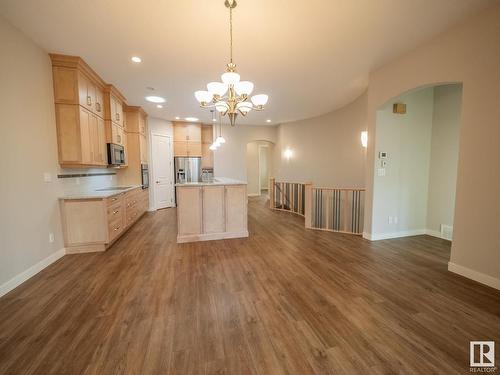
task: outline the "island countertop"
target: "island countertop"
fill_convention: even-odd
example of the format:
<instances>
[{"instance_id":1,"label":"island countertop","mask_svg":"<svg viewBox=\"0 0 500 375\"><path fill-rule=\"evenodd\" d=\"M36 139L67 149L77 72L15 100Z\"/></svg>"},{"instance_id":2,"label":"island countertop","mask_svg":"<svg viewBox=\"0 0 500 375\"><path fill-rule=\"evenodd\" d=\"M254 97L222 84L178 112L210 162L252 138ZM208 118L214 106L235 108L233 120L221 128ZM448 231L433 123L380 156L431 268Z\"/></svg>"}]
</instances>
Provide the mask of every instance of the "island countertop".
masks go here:
<instances>
[{"instance_id":1,"label":"island countertop","mask_svg":"<svg viewBox=\"0 0 500 375\"><path fill-rule=\"evenodd\" d=\"M175 186L213 186L234 185L247 185L247 182L229 178L223 177L215 177L212 182L204 181L206 182L194 182L180 183L176 183Z\"/></svg>"}]
</instances>

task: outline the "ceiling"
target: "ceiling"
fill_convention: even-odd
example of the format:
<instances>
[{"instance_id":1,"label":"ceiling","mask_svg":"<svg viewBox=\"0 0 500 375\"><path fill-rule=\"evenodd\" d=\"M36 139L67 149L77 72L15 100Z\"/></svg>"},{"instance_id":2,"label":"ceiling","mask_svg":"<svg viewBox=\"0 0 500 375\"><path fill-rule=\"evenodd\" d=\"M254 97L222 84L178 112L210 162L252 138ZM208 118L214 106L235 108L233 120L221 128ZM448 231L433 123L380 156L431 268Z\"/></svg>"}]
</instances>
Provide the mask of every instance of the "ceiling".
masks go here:
<instances>
[{"instance_id":1,"label":"ceiling","mask_svg":"<svg viewBox=\"0 0 500 375\"><path fill-rule=\"evenodd\" d=\"M307 118L323 114L349 103L366 89L369 72L389 60L411 49L466 17L492 4L495 0L239 0L234 13L234 59L242 79L255 82L255 93L265 93L271 96L265 112L252 112L244 119L238 119L238 123L265 125L267 118L274 124ZM199 108L192 92L205 88L206 83L219 79L229 58L228 13L221 0L0 0L0 13L47 51L82 56L105 81L115 85L125 95L130 105L142 105L150 115L170 120L176 117L194 116L208 122L211 114ZM144 96L153 94L163 96L168 100L162 110L145 101ZM142 57L143 63L133 64L129 59L134 55Z\"/></svg>"}]
</instances>

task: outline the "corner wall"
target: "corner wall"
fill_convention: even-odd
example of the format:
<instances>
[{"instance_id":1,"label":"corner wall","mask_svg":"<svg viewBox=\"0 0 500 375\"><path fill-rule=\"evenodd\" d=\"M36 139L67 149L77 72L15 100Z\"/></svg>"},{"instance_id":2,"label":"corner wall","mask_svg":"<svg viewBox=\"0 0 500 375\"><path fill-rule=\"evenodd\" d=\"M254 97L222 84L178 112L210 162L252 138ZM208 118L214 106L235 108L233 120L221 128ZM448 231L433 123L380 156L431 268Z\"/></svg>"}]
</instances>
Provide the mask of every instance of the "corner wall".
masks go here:
<instances>
[{"instance_id":1,"label":"corner wall","mask_svg":"<svg viewBox=\"0 0 500 375\"><path fill-rule=\"evenodd\" d=\"M425 44L371 73L368 91L368 128L369 134L368 165L366 177L368 189L366 203L365 230L373 231L373 191L375 156L378 150L374 148L373 136L376 130L376 110L391 98L415 88L433 84L459 82L463 83L462 115L459 154L453 240L449 269L500 289L500 241L498 237L500 202L500 109L498 103L498 89L500 85L500 71L498 64L500 57L500 6L495 6L451 29Z\"/></svg>"}]
</instances>

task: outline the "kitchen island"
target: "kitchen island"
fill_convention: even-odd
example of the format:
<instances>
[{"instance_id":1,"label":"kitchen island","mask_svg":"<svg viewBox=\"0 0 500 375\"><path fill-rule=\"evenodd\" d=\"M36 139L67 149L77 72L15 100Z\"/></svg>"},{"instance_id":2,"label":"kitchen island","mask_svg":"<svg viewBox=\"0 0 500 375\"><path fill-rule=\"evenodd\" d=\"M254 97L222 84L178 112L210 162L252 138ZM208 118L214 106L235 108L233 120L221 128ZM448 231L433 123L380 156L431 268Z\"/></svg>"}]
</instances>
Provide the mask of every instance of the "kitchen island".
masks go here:
<instances>
[{"instance_id":1,"label":"kitchen island","mask_svg":"<svg viewBox=\"0 0 500 375\"><path fill-rule=\"evenodd\" d=\"M210 182L204 182L182 183L176 184L178 233L177 238L178 243L235 238L248 237L247 220L247 182L226 178L216 178Z\"/></svg>"}]
</instances>

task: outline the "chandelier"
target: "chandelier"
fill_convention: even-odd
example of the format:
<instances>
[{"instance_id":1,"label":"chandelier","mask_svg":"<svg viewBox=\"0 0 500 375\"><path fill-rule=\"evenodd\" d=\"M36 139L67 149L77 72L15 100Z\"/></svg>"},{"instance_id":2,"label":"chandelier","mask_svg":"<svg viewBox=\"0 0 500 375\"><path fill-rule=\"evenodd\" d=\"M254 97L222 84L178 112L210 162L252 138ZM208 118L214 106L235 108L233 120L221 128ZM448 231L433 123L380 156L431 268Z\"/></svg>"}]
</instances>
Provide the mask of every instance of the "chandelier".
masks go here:
<instances>
[{"instance_id":1,"label":"chandelier","mask_svg":"<svg viewBox=\"0 0 500 375\"><path fill-rule=\"evenodd\" d=\"M268 95L262 94L254 95L248 100L254 88L254 84L249 81L240 81L240 76L236 71L236 66L233 62L232 12L237 4L236 0L225 0L225 6L229 9L230 43L230 62L227 64L225 73L221 75L222 82L211 82L207 84L207 90L196 91L194 95L202 108L214 108L223 116L227 115L231 126L234 126L238 113L245 117L251 110L262 111L268 100Z\"/></svg>"}]
</instances>

